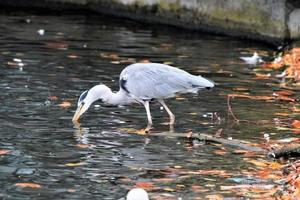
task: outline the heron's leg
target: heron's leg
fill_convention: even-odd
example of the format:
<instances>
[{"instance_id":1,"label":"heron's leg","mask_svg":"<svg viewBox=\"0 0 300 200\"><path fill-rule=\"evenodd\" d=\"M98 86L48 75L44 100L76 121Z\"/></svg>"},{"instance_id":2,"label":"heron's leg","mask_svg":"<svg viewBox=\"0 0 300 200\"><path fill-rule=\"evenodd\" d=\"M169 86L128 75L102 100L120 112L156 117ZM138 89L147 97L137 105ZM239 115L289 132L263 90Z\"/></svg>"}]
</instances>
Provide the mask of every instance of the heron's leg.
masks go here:
<instances>
[{"instance_id":1,"label":"heron's leg","mask_svg":"<svg viewBox=\"0 0 300 200\"><path fill-rule=\"evenodd\" d=\"M165 100L158 100L158 102L162 105L169 115L170 119L170 125L173 125L175 122L175 116L167 106L164 101Z\"/></svg>"},{"instance_id":2,"label":"heron's leg","mask_svg":"<svg viewBox=\"0 0 300 200\"><path fill-rule=\"evenodd\" d=\"M143 104L146 110L148 120L148 124L145 131L149 131L151 129L152 125L152 119L150 111L149 101L144 101Z\"/></svg>"}]
</instances>

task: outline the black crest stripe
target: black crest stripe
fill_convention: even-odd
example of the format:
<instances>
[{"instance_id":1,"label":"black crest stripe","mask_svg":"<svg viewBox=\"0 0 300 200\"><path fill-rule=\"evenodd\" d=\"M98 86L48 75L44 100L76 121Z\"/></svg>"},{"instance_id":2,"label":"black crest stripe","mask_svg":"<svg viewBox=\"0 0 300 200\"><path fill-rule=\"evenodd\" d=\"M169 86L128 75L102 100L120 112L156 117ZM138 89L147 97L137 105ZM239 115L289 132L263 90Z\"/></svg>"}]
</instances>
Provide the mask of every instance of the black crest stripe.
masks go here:
<instances>
[{"instance_id":1,"label":"black crest stripe","mask_svg":"<svg viewBox=\"0 0 300 200\"><path fill-rule=\"evenodd\" d=\"M87 91L83 92L80 97L79 100L79 102L83 101L86 97L88 93L88 89Z\"/></svg>"},{"instance_id":2,"label":"black crest stripe","mask_svg":"<svg viewBox=\"0 0 300 200\"><path fill-rule=\"evenodd\" d=\"M125 85L126 85L127 80L124 80L123 77L120 81L120 87L128 93L130 93L126 87Z\"/></svg>"}]
</instances>

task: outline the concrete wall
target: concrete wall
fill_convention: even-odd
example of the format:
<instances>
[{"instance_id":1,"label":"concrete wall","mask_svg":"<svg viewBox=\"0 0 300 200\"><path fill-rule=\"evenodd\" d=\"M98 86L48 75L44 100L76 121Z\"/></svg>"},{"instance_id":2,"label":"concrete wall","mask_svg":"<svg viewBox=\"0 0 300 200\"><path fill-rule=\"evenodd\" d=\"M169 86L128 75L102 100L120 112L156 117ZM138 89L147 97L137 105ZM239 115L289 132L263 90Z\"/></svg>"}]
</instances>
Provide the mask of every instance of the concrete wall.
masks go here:
<instances>
[{"instance_id":1,"label":"concrete wall","mask_svg":"<svg viewBox=\"0 0 300 200\"><path fill-rule=\"evenodd\" d=\"M267 41L276 43L291 39L294 40L300 39L300 10L295 2L300 2L293 0L264 0L0 0L0 4L13 6L38 7L45 7L59 9L69 8L86 9L100 13L129 18L140 21L167 24L194 30L199 30L203 31L220 33L228 35L232 35Z\"/></svg>"}]
</instances>

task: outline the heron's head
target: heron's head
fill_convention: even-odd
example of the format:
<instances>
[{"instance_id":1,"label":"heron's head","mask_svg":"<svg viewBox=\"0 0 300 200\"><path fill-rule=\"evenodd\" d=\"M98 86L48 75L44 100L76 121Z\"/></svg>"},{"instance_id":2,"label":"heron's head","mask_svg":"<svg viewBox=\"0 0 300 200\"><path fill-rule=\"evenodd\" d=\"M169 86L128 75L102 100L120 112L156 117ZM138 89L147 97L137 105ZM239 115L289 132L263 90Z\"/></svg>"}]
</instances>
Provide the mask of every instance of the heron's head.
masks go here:
<instances>
[{"instance_id":1,"label":"heron's head","mask_svg":"<svg viewBox=\"0 0 300 200\"><path fill-rule=\"evenodd\" d=\"M197 80L199 81L198 83L199 87L204 89L204 88L208 90L212 89L215 85L215 83L213 81L203 77L200 75L199 75Z\"/></svg>"},{"instance_id":2,"label":"heron's head","mask_svg":"<svg viewBox=\"0 0 300 200\"><path fill-rule=\"evenodd\" d=\"M111 95L111 89L104 85L97 85L88 90L84 91L80 96L78 100L77 106L78 106L76 111L74 115L72 120L73 122L77 122L81 116L81 115L87 111L91 104L99 99L102 99L104 102L108 97L110 93Z\"/></svg>"}]
</instances>

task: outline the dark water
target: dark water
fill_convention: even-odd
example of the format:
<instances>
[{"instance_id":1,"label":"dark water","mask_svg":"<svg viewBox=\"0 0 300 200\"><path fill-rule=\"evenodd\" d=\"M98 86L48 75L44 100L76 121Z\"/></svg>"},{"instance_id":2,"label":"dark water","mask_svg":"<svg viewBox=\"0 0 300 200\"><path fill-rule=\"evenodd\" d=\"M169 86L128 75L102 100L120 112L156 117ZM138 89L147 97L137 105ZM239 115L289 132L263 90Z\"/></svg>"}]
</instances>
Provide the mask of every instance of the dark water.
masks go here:
<instances>
[{"instance_id":1,"label":"dark water","mask_svg":"<svg viewBox=\"0 0 300 200\"><path fill-rule=\"evenodd\" d=\"M125 133L129 129L140 129L146 127L146 116L143 106L109 107L97 103L84 115L80 129L73 127L71 120L75 110L77 99L81 92L99 83L103 83L116 90L118 89L118 76L122 69L131 61L149 60L153 62L171 62L176 66L195 74L200 74L215 81L217 86L213 91L200 93L199 95L188 95L168 100L168 105L177 117L176 132L186 132L190 130L212 134L222 128L225 136L256 142L263 142L263 133L276 133L273 122L258 126L251 124L236 124L228 117L226 97L222 94L233 93L241 93L237 88L253 95L269 95L278 88L277 80L271 79L264 80L256 79L252 67L244 64L238 57L244 55L251 55L255 50L264 55L271 54L272 50L262 44L225 37L194 34L158 26L153 28L129 22L122 22L108 18L91 16L47 16L4 14L0 16L0 127L0 149L12 150L6 155L0 156L0 198L5 199L116 199L124 197L129 189L139 182L151 182L155 185L150 187L150 197L158 199L166 198L173 199L191 199L212 194L221 194L228 197L238 197L238 194L220 190L220 186L234 184L228 177L245 177L248 171L253 171L254 166L243 161L244 155L234 155L229 147L225 155L219 155L215 153L223 146L193 142L181 138L146 136ZM273 121L276 112L282 112L289 105L285 102L277 102L273 103L243 99L236 99L231 101L235 113L240 119ZM168 126L163 124L169 119L155 102L151 107L154 120L154 132L168 131ZM225 170L228 176L194 174L190 174L199 170ZM42 187L35 189L18 187L14 185L21 182L36 183ZM62 101L71 103L70 107L61 106ZM46 30L43 36L36 32L41 29ZM220 119L211 119L214 112ZM17 63L20 58L24 66Z\"/></svg>"}]
</instances>

